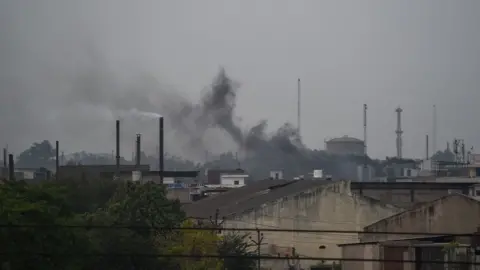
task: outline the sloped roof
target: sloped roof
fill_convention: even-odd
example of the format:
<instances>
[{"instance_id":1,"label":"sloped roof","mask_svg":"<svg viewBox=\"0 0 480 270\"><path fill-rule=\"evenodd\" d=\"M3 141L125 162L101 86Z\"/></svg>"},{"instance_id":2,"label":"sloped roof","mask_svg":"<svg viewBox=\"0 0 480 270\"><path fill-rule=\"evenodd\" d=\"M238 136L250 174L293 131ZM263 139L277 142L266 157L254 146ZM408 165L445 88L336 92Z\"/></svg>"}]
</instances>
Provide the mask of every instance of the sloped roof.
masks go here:
<instances>
[{"instance_id":1,"label":"sloped roof","mask_svg":"<svg viewBox=\"0 0 480 270\"><path fill-rule=\"evenodd\" d=\"M215 215L217 208L221 217L226 217L234 214L238 214L258 207L268 202L277 200L284 197L302 192L309 189L331 183L333 181L307 180L260 180L240 188L233 189L219 195L213 196L187 205L184 209L189 217L198 218L208 218Z\"/></svg>"},{"instance_id":2,"label":"sloped roof","mask_svg":"<svg viewBox=\"0 0 480 270\"><path fill-rule=\"evenodd\" d=\"M418 203L416 204L412 207L385 218L377 221L365 227L364 228L365 231L369 231L369 228L371 228L378 224L395 218L409 212L412 212L423 207L430 206L440 203L444 203L443 202L446 198L457 197L463 198L463 199L472 201L476 203L480 204L480 199L476 198L466 195L459 193L454 193L447 195L431 201Z\"/></svg>"}]
</instances>

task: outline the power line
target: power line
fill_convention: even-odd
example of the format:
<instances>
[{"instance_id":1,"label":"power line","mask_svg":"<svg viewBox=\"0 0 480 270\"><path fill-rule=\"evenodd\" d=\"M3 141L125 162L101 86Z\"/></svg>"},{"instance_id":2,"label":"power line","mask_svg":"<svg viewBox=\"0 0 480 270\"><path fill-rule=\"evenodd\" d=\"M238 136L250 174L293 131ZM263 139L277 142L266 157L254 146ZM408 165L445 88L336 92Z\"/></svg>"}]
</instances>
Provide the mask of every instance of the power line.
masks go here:
<instances>
[{"instance_id":1,"label":"power line","mask_svg":"<svg viewBox=\"0 0 480 270\"><path fill-rule=\"evenodd\" d=\"M168 227L146 226L124 225L114 225L110 226L106 225L79 225L57 224L0 224L0 228L13 229L31 228L36 229L127 229L150 230L178 231L205 230L210 231L214 230L229 231L240 231L255 232L258 230L265 232L286 232L309 233L322 233L369 234L401 235L413 235L438 236L442 235L455 236L473 236L475 233L464 233L438 232L433 233L431 232L413 232L373 231L343 230L327 230L321 229L317 230L313 229L298 229L276 228L228 228L196 227Z\"/></svg>"},{"instance_id":2,"label":"power line","mask_svg":"<svg viewBox=\"0 0 480 270\"><path fill-rule=\"evenodd\" d=\"M225 255L203 254L172 254L150 253L70 253L38 252L0 252L0 256L18 256L22 257L29 256L54 257L132 257L155 258L173 258L222 259L240 259L282 260L291 259L291 256L243 255ZM301 257L299 256L295 259L302 260L335 261L358 262L382 262L405 263L411 263L420 262L428 264L445 264L468 265L480 265L480 262L459 261L427 260L406 260L384 259L346 258L322 257Z\"/></svg>"}]
</instances>

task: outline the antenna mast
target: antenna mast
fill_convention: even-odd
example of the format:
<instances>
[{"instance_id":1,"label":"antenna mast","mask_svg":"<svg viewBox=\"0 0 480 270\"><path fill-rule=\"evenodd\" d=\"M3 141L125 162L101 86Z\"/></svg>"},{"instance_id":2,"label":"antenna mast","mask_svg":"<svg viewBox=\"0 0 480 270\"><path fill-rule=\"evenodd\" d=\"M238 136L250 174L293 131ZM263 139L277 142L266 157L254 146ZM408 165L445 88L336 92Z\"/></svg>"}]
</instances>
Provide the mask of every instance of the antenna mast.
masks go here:
<instances>
[{"instance_id":1,"label":"antenna mast","mask_svg":"<svg viewBox=\"0 0 480 270\"><path fill-rule=\"evenodd\" d=\"M299 137L301 133L301 82L300 78L298 78L297 89L297 126L297 130Z\"/></svg>"},{"instance_id":2,"label":"antenna mast","mask_svg":"<svg viewBox=\"0 0 480 270\"><path fill-rule=\"evenodd\" d=\"M364 113L363 117L364 123L363 122L364 126L364 166L366 169L367 165L367 130L367 104L364 104Z\"/></svg>"},{"instance_id":3,"label":"antenna mast","mask_svg":"<svg viewBox=\"0 0 480 270\"><path fill-rule=\"evenodd\" d=\"M433 105L433 126L432 143L432 155L436 154L437 150L436 146L437 138L437 120L436 109L436 105Z\"/></svg>"}]
</instances>

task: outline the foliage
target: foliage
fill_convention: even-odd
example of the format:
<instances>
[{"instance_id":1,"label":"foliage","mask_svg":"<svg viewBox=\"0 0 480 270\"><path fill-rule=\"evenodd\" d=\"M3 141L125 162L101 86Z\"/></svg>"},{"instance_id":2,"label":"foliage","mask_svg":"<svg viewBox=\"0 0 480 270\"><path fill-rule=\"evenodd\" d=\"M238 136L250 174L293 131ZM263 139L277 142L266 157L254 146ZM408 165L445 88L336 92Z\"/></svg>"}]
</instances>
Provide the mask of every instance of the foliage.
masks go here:
<instances>
[{"instance_id":1,"label":"foliage","mask_svg":"<svg viewBox=\"0 0 480 270\"><path fill-rule=\"evenodd\" d=\"M188 255L196 256L209 255L218 255L218 245L222 238L216 234L216 231L204 230L195 230L193 221L187 220L182 225L183 228L192 228L192 230L181 230L173 240L174 244L166 250L168 254L185 256ZM183 270L198 269L216 269L221 270L223 265L222 261L215 258L184 258L176 261L175 263L178 268Z\"/></svg>"},{"instance_id":2,"label":"foliage","mask_svg":"<svg viewBox=\"0 0 480 270\"><path fill-rule=\"evenodd\" d=\"M256 261L250 256L255 256L254 251L256 247L248 238L249 234L242 234L231 232L223 236L219 244L218 251L219 249L219 255L224 256L241 256L241 258L224 258L224 264L225 268L231 270L244 270L255 269L256 265Z\"/></svg>"},{"instance_id":3,"label":"foliage","mask_svg":"<svg viewBox=\"0 0 480 270\"><path fill-rule=\"evenodd\" d=\"M144 184L128 182L116 182L112 180L59 180L38 184L29 184L18 181L9 181L0 185L0 232L0 255L0 266L9 269L57 269L76 270L103 269L107 270L156 269L176 270L181 269L197 270L210 269L223 269L224 263L227 269L252 269L250 260L207 258L177 258L172 255L249 255L244 236L227 235L223 237L218 236L215 231L195 229L193 221L185 221L185 215L178 201L167 200L164 186L151 183ZM193 230L171 230L180 226ZM17 224L17 227L5 227L9 224ZM157 254L166 254L172 256L162 257Z\"/></svg>"},{"instance_id":4,"label":"foliage","mask_svg":"<svg viewBox=\"0 0 480 270\"><path fill-rule=\"evenodd\" d=\"M42 167L52 169L55 167L55 149L52 145L47 139L39 143L35 143L29 148L24 151L18 156L17 165L19 167L28 167L35 168Z\"/></svg>"},{"instance_id":5,"label":"foliage","mask_svg":"<svg viewBox=\"0 0 480 270\"><path fill-rule=\"evenodd\" d=\"M65 199L62 195L62 189L52 185L28 185L24 182L5 181L0 186L0 221L1 225L18 224L48 226L40 229L32 227L12 228L1 228L0 233L0 253L13 253L0 258L0 265L6 265L12 269L77 269L78 258L71 258L63 256L57 256L53 259L43 256L29 254L40 252L54 254L69 252L75 252L87 246L86 239L81 235L72 230L50 227L54 225L62 225L73 218L73 212L66 207Z\"/></svg>"},{"instance_id":6,"label":"foliage","mask_svg":"<svg viewBox=\"0 0 480 270\"><path fill-rule=\"evenodd\" d=\"M67 203L75 213L85 213L94 212L98 209L106 207L108 202L116 192L117 190L122 184L121 182L116 182L109 179L101 179L92 178L94 179L78 178L56 179L55 178L54 183L64 187L65 191L65 196Z\"/></svg>"}]
</instances>

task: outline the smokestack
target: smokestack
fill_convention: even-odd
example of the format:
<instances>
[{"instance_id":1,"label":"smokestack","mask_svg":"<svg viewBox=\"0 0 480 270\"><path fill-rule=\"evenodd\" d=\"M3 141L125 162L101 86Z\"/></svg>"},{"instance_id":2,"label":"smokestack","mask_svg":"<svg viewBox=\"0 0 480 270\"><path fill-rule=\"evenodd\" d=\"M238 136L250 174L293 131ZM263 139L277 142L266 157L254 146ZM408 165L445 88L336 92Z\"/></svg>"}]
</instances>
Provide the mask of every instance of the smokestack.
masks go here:
<instances>
[{"instance_id":1,"label":"smokestack","mask_svg":"<svg viewBox=\"0 0 480 270\"><path fill-rule=\"evenodd\" d=\"M427 133L426 138L426 160L429 160L429 137Z\"/></svg>"},{"instance_id":2,"label":"smokestack","mask_svg":"<svg viewBox=\"0 0 480 270\"><path fill-rule=\"evenodd\" d=\"M9 180L13 181L14 179L15 181L15 171L14 162L14 158L13 154L9 154L8 156L9 162Z\"/></svg>"},{"instance_id":3,"label":"smokestack","mask_svg":"<svg viewBox=\"0 0 480 270\"><path fill-rule=\"evenodd\" d=\"M298 78L298 82L297 89L298 93L297 94L297 130L300 137L301 129L301 82L300 78Z\"/></svg>"},{"instance_id":4,"label":"smokestack","mask_svg":"<svg viewBox=\"0 0 480 270\"><path fill-rule=\"evenodd\" d=\"M7 152L7 148L3 148L3 165L6 170L7 166L7 157L8 153Z\"/></svg>"},{"instance_id":5,"label":"smokestack","mask_svg":"<svg viewBox=\"0 0 480 270\"><path fill-rule=\"evenodd\" d=\"M401 126L401 114L403 111L399 106L395 111L397 114L397 127L396 132L395 130L397 136L396 140L397 158L401 159L402 157L402 136L403 132Z\"/></svg>"},{"instance_id":6,"label":"smokestack","mask_svg":"<svg viewBox=\"0 0 480 270\"><path fill-rule=\"evenodd\" d=\"M57 181L59 178L59 166L60 162L59 157L59 142L57 139L56 144L56 148L55 159L56 173L55 171L56 176Z\"/></svg>"},{"instance_id":7,"label":"smokestack","mask_svg":"<svg viewBox=\"0 0 480 270\"><path fill-rule=\"evenodd\" d=\"M116 176L118 180L120 176L120 120L116 120Z\"/></svg>"},{"instance_id":8,"label":"smokestack","mask_svg":"<svg viewBox=\"0 0 480 270\"><path fill-rule=\"evenodd\" d=\"M159 169L160 179L160 183L163 184L163 180L164 162L164 121L163 117L160 117L159 120Z\"/></svg>"},{"instance_id":9,"label":"smokestack","mask_svg":"<svg viewBox=\"0 0 480 270\"><path fill-rule=\"evenodd\" d=\"M142 135L138 134L136 136L136 169L139 170L140 170L141 158L141 136Z\"/></svg>"}]
</instances>

